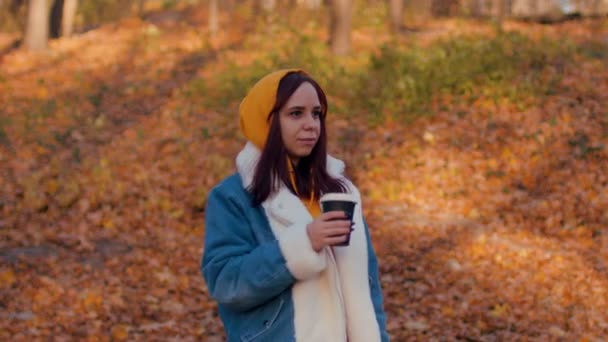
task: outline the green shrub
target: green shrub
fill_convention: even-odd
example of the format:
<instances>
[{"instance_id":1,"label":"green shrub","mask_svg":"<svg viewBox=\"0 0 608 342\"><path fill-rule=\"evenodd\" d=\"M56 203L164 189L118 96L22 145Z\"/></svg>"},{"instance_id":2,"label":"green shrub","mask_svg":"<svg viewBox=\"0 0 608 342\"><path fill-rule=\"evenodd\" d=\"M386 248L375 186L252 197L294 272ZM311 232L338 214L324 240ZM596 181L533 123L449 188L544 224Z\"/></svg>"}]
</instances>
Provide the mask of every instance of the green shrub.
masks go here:
<instances>
[{"instance_id":1,"label":"green shrub","mask_svg":"<svg viewBox=\"0 0 608 342\"><path fill-rule=\"evenodd\" d=\"M577 50L580 54L588 58L604 61L608 60L608 41L592 40L581 45Z\"/></svg>"},{"instance_id":2,"label":"green shrub","mask_svg":"<svg viewBox=\"0 0 608 342\"><path fill-rule=\"evenodd\" d=\"M548 86L554 87L556 82L542 82L548 67L567 59L573 51L569 45L548 40L534 41L521 34L515 33L499 33L495 38L478 37L455 37L437 42L427 47L415 45L407 47L392 45L384 45L379 53L371 58L368 71L361 74L359 93L356 98L360 100L359 104L381 118L390 115L410 120L429 112L429 105L434 97L448 94L457 99L464 100L472 100L481 96L493 98L506 97L515 102L526 96L545 93Z\"/></svg>"}]
</instances>

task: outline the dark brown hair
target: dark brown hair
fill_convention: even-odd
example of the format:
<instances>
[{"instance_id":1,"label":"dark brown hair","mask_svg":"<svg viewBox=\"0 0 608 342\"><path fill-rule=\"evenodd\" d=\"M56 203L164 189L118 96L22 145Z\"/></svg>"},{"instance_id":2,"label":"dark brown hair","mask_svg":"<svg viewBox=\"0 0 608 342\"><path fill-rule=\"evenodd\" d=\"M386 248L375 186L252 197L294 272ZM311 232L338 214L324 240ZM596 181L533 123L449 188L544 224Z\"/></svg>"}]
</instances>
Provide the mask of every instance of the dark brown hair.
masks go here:
<instances>
[{"instance_id":1,"label":"dark brown hair","mask_svg":"<svg viewBox=\"0 0 608 342\"><path fill-rule=\"evenodd\" d=\"M317 82L304 72L288 72L279 83L276 96L276 102L267 119L270 123L269 133L254 173L253 181L249 189L253 197L253 204L258 205L264 202L283 183L296 195L300 194L303 198L310 198L310 194L314 193L314 198L318 199L322 194L332 192L347 192L346 185L339 179L333 178L327 171L327 141L325 121L328 106L326 96L324 92ZM322 113L320 117L321 122L319 138L310 155L302 158L294 168L295 172L295 189L292 184L289 173L287 150L282 140L279 116L279 112L296 90L305 82L310 83L315 89L320 101Z\"/></svg>"}]
</instances>

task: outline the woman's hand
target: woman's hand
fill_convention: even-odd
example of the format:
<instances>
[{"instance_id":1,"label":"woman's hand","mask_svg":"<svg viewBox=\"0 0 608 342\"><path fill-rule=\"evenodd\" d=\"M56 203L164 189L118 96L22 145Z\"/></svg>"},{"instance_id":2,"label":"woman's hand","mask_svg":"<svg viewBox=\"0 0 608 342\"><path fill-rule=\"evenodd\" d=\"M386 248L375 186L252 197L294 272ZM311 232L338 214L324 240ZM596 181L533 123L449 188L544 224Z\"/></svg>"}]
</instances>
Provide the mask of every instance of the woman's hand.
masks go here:
<instances>
[{"instance_id":1,"label":"woman's hand","mask_svg":"<svg viewBox=\"0 0 608 342\"><path fill-rule=\"evenodd\" d=\"M340 243L345 241L351 231L351 221L348 220L346 214L341 211L330 211L332 212L323 213L307 226L307 234L310 240L313 249L318 252L326 246Z\"/></svg>"}]
</instances>

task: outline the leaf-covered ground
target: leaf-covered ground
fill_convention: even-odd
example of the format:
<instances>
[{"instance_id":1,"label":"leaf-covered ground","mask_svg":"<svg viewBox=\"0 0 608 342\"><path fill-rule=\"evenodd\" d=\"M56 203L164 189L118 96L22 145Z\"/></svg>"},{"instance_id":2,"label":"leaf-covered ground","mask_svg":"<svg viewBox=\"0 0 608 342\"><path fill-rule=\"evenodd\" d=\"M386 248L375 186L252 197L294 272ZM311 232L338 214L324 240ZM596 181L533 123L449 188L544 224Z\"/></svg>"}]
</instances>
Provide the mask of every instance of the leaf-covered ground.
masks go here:
<instances>
[{"instance_id":1,"label":"leaf-covered ground","mask_svg":"<svg viewBox=\"0 0 608 342\"><path fill-rule=\"evenodd\" d=\"M52 43L49 53L38 55L16 50L1 56L0 65L0 340L75 339L98 340L223 340L222 328L199 271L206 194L213 185L234 170L233 158L242 146L233 103L224 110L210 110L205 99L191 93L198 81L212 83L227 67L226 60L245 66L252 58L243 42L244 27L232 27L213 40L205 39L203 11L153 15L149 21L130 19ZM435 115L407 124L392 120L373 126L363 117L336 116L330 123L332 153L348 161L350 174L364 193L364 207L380 262L389 332L394 340L559 340L602 341L608 337L608 124L608 25L601 19L548 26L510 22L506 27L533 36L570 37L591 56L553 70L560 77L554 91L528 103L515 103L481 95L467 105L446 97L436 100L430 109ZM488 24L446 20L429 22L425 29L399 41L429 40L448 33L492 32ZM355 30L356 48L373 50L378 42L391 40L372 30Z\"/></svg>"}]
</instances>

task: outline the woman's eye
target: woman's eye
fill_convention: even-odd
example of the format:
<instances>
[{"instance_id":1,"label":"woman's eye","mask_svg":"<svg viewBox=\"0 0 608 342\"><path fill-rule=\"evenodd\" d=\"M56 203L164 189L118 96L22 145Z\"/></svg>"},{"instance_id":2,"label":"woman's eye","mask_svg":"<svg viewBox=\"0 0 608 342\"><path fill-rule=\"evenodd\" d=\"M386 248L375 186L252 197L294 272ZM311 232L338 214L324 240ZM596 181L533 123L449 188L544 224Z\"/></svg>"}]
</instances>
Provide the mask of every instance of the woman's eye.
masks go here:
<instances>
[{"instance_id":1,"label":"woman's eye","mask_svg":"<svg viewBox=\"0 0 608 342\"><path fill-rule=\"evenodd\" d=\"M313 115L316 119L317 118L321 117L322 113L321 111L315 110L317 111L313 111Z\"/></svg>"},{"instance_id":2,"label":"woman's eye","mask_svg":"<svg viewBox=\"0 0 608 342\"><path fill-rule=\"evenodd\" d=\"M302 113L302 111L298 110L294 111L293 111L289 113L292 116L296 116L296 117L301 115Z\"/></svg>"}]
</instances>

